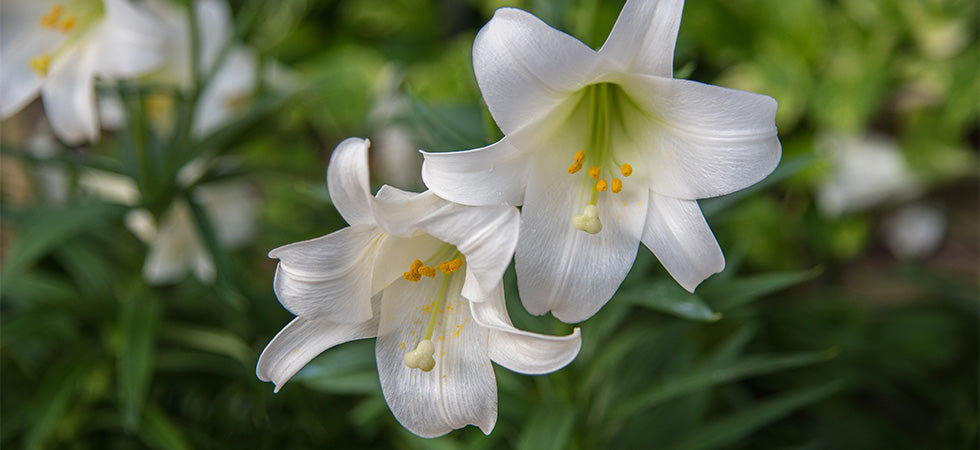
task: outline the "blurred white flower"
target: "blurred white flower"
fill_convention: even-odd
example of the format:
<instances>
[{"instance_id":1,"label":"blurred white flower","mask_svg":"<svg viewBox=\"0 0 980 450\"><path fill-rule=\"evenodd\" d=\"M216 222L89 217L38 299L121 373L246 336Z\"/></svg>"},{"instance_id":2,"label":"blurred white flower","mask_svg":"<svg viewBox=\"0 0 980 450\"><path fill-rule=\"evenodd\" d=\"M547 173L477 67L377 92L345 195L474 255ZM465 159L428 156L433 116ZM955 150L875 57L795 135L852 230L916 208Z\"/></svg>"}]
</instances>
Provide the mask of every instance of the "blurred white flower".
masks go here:
<instances>
[{"instance_id":1,"label":"blurred white flower","mask_svg":"<svg viewBox=\"0 0 980 450\"><path fill-rule=\"evenodd\" d=\"M684 5L682 0L627 1L604 45L597 51L551 27L525 11L501 8L477 36L473 50L474 70L487 107L506 137L489 147L462 152L425 154L422 177L432 192L451 201L475 205L501 204L522 205L520 240L515 257L520 293L525 307L534 314L552 313L566 323L588 319L611 298L631 267L640 241L646 245L682 287L691 291L708 276L724 269L724 257L695 200L730 193L759 182L775 168L782 154L774 121L777 102L767 96L672 78L673 51Z\"/></svg>"},{"instance_id":2,"label":"blurred white flower","mask_svg":"<svg viewBox=\"0 0 980 450\"><path fill-rule=\"evenodd\" d=\"M132 77L151 70L163 61L165 35L162 23L142 4L120 0L79 0L70 2L13 0L0 4L0 96L0 118L6 118L18 112L40 93L47 117L55 134L63 141L72 145L99 138L99 125L96 110L94 81L97 77L104 81Z\"/></svg>"},{"instance_id":3,"label":"blurred white flower","mask_svg":"<svg viewBox=\"0 0 980 450\"><path fill-rule=\"evenodd\" d=\"M189 205L181 199L175 199L167 210L156 221L150 212L144 209L136 209L129 212L125 218L125 225L148 246L147 256L143 268L144 279L151 284L167 284L179 281L188 273L193 273L200 281L211 282L215 280L215 267L210 253L201 235ZM220 244L225 248L232 249L247 243L254 236L259 199L253 187L246 181L228 181L201 185L193 189L191 193L196 203L200 204L210 220ZM106 199L133 206L139 203L141 196L130 178L104 172L89 171L82 174L79 181L88 192ZM178 177L185 185L200 176L188 174L200 170L198 162L193 162L184 167Z\"/></svg>"},{"instance_id":4,"label":"blurred white flower","mask_svg":"<svg viewBox=\"0 0 980 450\"><path fill-rule=\"evenodd\" d=\"M350 226L326 236L277 248L269 256L280 259L275 278L275 291L280 302L297 317L272 339L261 355L255 372L260 379L274 382L277 390L316 355L340 343L377 336L376 355L382 392L394 416L407 429L420 436L432 438L472 423L489 435L496 421L497 404L495 376L491 361L518 372L533 374L550 372L567 365L577 354L581 343L578 328L569 336L541 335L514 329L505 309L502 277L516 245L518 222L517 209L507 206L468 207L448 202L429 192L415 194L384 186L374 198L369 189L367 140L353 138L343 141L332 154L327 177L331 200Z\"/></svg>"},{"instance_id":5,"label":"blurred white flower","mask_svg":"<svg viewBox=\"0 0 980 450\"><path fill-rule=\"evenodd\" d=\"M897 258L908 259L928 257L936 252L942 244L946 229L947 221L946 215L936 207L920 203L915 203L901 208L885 217L883 227L885 242L888 247Z\"/></svg>"},{"instance_id":6,"label":"blurred white flower","mask_svg":"<svg viewBox=\"0 0 980 450\"><path fill-rule=\"evenodd\" d=\"M382 181L399 187L412 189L423 186L420 173L422 158L418 151L418 135L409 127L399 121L411 114L407 96L399 89L401 76L396 66L389 64L382 68L374 84L375 100L369 117L374 129L371 141L375 172Z\"/></svg>"},{"instance_id":7,"label":"blurred white flower","mask_svg":"<svg viewBox=\"0 0 980 450\"><path fill-rule=\"evenodd\" d=\"M825 154L830 164L830 172L826 179L818 186L816 199L820 208L825 214L834 215L867 209L887 202L913 198L922 191L919 181L908 165L897 143L886 137L868 134L860 137L825 134L818 137L815 144L817 153Z\"/></svg>"}]
</instances>

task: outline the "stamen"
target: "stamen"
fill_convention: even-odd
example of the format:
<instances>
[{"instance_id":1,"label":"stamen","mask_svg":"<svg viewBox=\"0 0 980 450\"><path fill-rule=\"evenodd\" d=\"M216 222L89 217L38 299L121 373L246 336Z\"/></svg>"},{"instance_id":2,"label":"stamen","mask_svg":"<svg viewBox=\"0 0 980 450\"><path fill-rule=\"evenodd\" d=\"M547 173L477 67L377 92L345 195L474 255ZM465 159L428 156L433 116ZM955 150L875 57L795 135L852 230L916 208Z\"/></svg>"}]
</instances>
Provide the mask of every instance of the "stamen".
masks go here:
<instances>
[{"instance_id":1,"label":"stamen","mask_svg":"<svg viewBox=\"0 0 980 450\"><path fill-rule=\"evenodd\" d=\"M29 68L42 77L46 76L49 68L51 57L49 54L40 54L29 59L28 64Z\"/></svg>"},{"instance_id":2,"label":"stamen","mask_svg":"<svg viewBox=\"0 0 980 450\"><path fill-rule=\"evenodd\" d=\"M620 168L621 172L624 177L628 177L632 174L632 170L633 170L631 165L627 163L628 164L622 164Z\"/></svg>"},{"instance_id":3,"label":"stamen","mask_svg":"<svg viewBox=\"0 0 980 450\"><path fill-rule=\"evenodd\" d=\"M614 178L611 185L611 189L614 194L618 194L622 189L623 185L621 180L617 178Z\"/></svg>"},{"instance_id":4,"label":"stamen","mask_svg":"<svg viewBox=\"0 0 980 450\"><path fill-rule=\"evenodd\" d=\"M421 279L422 273L421 275L420 270L423 266L423 262L417 259L412 262L409 272L403 272L403 278L409 281L413 282L417 282Z\"/></svg>"},{"instance_id":5,"label":"stamen","mask_svg":"<svg viewBox=\"0 0 980 450\"><path fill-rule=\"evenodd\" d=\"M600 232L602 228L601 222L599 218L599 212L597 206L593 204L589 204L585 208L582 214L577 215L573 217L573 226L577 229L592 234L596 234Z\"/></svg>"},{"instance_id":6,"label":"stamen","mask_svg":"<svg viewBox=\"0 0 980 450\"><path fill-rule=\"evenodd\" d=\"M430 278L434 278L436 274L435 268L428 266L422 266L418 269L418 273L423 276L429 277Z\"/></svg>"},{"instance_id":7,"label":"stamen","mask_svg":"<svg viewBox=\"0 0 980 450\"><path fill-rule=\"evenodd\" d=\"M581 162L576 162L574 163L568 167L568 173L571 174L577 173L583 166Z\"/></svg>"},{"instance_id":8,"label":"stamen","mask_svg":"<svg viewBox=\"0 0 980 450\"><path fill-rule=\"evenodd\" d=\"M580 165L581 167L581 163L584 161L585 155L584 151L578 151L574 156L574 161Z\"/></svg>"},{"instance_id":9,"label":"stamen","mask_svg":"<svg viewBox=\"0 0 980 450\"><path fill-rule=\"evenodd\" d=\"M601 173L601 169L600 168L596 166L592 166L589 170L589 175L594 179L599 179Z\"/></svg>"},{"instance_id":10,"label":"stamen","mask_svg":"<svg viewBox=\"0 0 980 450\"><path fill-rule=\"evenodd\" d=\"M74 16L68 16L62 21L58 27L62 33L67 33L71 31L75 26L77 22L77 18Z\"/></svg>"},{"instance_id":11,"label":"stamen","mask_svg":"<svg viewBox=\"0 0 980 450\"><path fill-rule=\"evenodd\" d=\"M59 18L65 8L61 5L53 5L49 11L49 12L41 16L39 22L39 26L46 28L54 29L57 25Z\"/></svg>"},{"instance_id":12,"label":"stamen","mask_svg":"<svg viewBox=\"0 0 980 450\"><path fill-rule=\"evenodd\" d=\"M459 269L463 262L460 258L456 258L456 259L449 261L444 262L439 265L439 268L442 273L447 275Z\"/></svg>"},{"instance_id":13,"label":"stamen","mask_svg":"<svg viewBox=\"0 0 980 450\"><path fill-rule=\"evenodd\" d=\"M606 183L605 179L600 179L596 184L596 190L600 192L602 192L606 190L608 186L607 185L607 181Z\"/></svg>"}]
</instances>

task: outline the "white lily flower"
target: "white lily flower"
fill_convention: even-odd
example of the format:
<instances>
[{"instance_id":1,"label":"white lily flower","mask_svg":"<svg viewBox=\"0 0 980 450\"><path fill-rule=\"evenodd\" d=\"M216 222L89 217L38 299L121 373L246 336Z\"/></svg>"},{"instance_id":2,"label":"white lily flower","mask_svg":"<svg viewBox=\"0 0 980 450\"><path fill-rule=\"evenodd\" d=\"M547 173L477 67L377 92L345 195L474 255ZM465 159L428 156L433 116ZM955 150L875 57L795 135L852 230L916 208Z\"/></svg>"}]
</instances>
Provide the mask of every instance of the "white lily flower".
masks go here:
<instances>
[{"instance_id":1,"label":"white lily flower","mask_svg":"<svg viewBox=\"0 0 980 450\"><path fill-rule=\"evenodd\" d=\"M164 34L162 25L155 16L142 6L123 0L75 0L63 2L41 1L6 1L0 11L0 84L0 118L6 118L18 112L40 93L52 129L59 138L70 144L97 139L99 131L96 109L94 83L96 77L106 80L132 77L146 72L162 62Z\"/></svg>"},{"instance_id":2,"label":"white lily flower","mask_svg":"<svg viewBox=\"0 0 980 450\"><path fill-rule=\"evenodd\" d=\"M432 191L448 200L471 205L505 204L522 205L520 238L515 257L520 293L526 308L535 315L551 312L565 322L578 322L592 316L612 296L631 267L640 241L646 245L684 288L691 291L707 277L724 269L724 257L695 200L730 193L758 182L774 169L782 154L774 119L777 103L772 97L672 78L673 49L681 17L683 0L628 0L604 45L597 52L570 36L552 28L529 13L516 9L500 8L475 39L473 55L476 78L491 114L506 137L484 148L452 153L424 153L423 180Z\"/></svg>"},{"instance_id":3,"label":"white lily flower","mask_svg":"<svg viewBox=\"0 0 980 450\"><path fill-rule=\"evenodd\" d=\"M377 336L376 355L382 392L396 419L411 432L424 437L435 437L472 423L489 435L496 421L496 383L491 361L517 372L532 374L548 373L566 365L579 353L580 331L561 337L536 334L514 329L505 309L502 278L516 244L518 227L517 210L510 206L470 207L448 202L429 192L416 194L385 186L372 198L368 178L367 140L352 138L341 143L333 153L328 170L328 188L335 206L350 226L326 236L277 248L269 256L280 259L275 278L275 291L280 302L297 317L272 340L261 355L255 372L260 379L274 382L277 390L317 354L340 343Z\"/></svg>"}]
</instances>

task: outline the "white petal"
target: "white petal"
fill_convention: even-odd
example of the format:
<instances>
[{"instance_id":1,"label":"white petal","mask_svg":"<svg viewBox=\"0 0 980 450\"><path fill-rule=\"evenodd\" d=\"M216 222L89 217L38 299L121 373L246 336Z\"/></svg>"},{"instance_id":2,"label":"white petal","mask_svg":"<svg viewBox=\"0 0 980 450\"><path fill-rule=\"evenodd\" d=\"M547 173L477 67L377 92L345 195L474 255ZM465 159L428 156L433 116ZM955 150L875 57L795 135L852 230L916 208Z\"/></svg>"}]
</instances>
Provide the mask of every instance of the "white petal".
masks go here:
<instances>
[{"instance_id":1,"label":"white petal","mask_svg":"<svg viewBox=\"0 0 980 450\"><path fill-rule=\"evenodd\" d=\"M531 178L521 216L520 235L515 257L519 290L525 308L533 314L543 314L550 310L560 320L570 323L582 321L592 316L611 298L628 272L634 261L647 208L646 192L636 192L641 183L631 183L627 180L621 193L613 197L608 191L599 196L598 208L603 229L595 235L574 229L571 217L581 214L589 199L592 185L583 182L589 178L569 175L563 165L559 166L557 160L538 165L537 176Z\"/></svg>"},{"instance_id":2,"label":"white petal","mask_svg":"<svg viewBox=\"0 0 980 450\"><path fill-rule=\"evenodd\" d=\"M671 78L672 74L674 48L683 10L683 0L629 0L623 8L607 40L599 51L600 55L613 61L626 71Z\"/></svg>"},{"instance_id":3,"label":"white petal","mask_svg":"<svg viewBox=\"0 0 980 450\"><path fill-rule=\"evenodd\" d=\"M692 292L707 277L724 269L725 263L721 250L696 201L676 199L660 195L651 191L648 214L642 238L642 242L654 253L666 269L682 287Z\"/></svg>"},{"instance_id":4,"label":"white petal","mask_svg":"<svg viewBox=\"0 0 980 450\"><path fill-rule=\"evenodd\" d=\"M463 288L463 296L473 301L480 301L500 282L513 254L517 244L519 225L518 212L515 207L503 206L491 206L477 207L457 205L454 209L432 216L418 223L418 228L437 239L455 246L466 257L466 283Z\"/></svg>"},{"instance_id":5,"label":"white petal","mask_svg":"<svg viewBox=\"0 0 980 450\"><path fill-rule=\"evenodd\" d=\"M373 201L370 189L368 161L368 148L370 143L367 139L349 138L340 143L332 152L327 172L327 181L329 193L334 206L350 225L367 224L375 223L371 206Z\"/></svg>"},{"instance_id":6,"label":"white petal","mask_svg":"<svg viewBox=\"0 0 980 450\"><path fill-rule=\"evenodd\" d=\"M523 203L528 173L526 153L520 151L512 145L509 139L505 137L498 142L482 148L463 151L434 153L422 152L425 158L422 168L422 178L427 187L441 197L454 202L471 205L511 205L518 206Z\"/></svg>"},{"instance_id":7,"label":"white petal","mask_svg":"<svg viewBox=\"0 0 980 450\"><path fill-rule=\"evenodd\" d=\"M359 225L342 229L329 235L276 248L270 252L269 256L280 260L274 280L274 290L281 304L294 315L322 315L335 322L348 323L362 322L372 316L370 305L373 266L378 242L383 233L375 226Z\"/></svg>"},{"instance_id":8,"label":"white petal","mask_svg":"<svg viewBox=\"0 0 980 450\"><path fill-rule=\"evenodd\" d=\"M516 329L507 314L502 283L498 285L487 301L478 303L471 301L470 305L472 314L477 323L489 330L488 351L491 360L513 371L526 374L541 374L555 371L569 364L577 355L581 346L581 338L579 329L575 328L572 334L565 336L554 336L538 334Z\"/></svg>"},{"instance_id":9,"label":"white petal","mask_svg":"<svg viewBox=\"0 0 980 450\"><path fill-rule=\"evenodd\" d=\"M431 306L438 290L439 278L413 283L400 279L384 291L376 352L380 380L384 397L397 420L410 431L422 437L435 437L470 424L476 425L488 435L496 422L496 382L491 362L487 354L486 332L473 321L466 301L459 296L463 277L454 276L447 288L447 298L431 339L435 347L435 367L429 372L408 368L404 362L404 354L412 350L423 337Z\"/></svg>"},{"instance_id":10,"label":"white petal","mask_svg":"<svg viewBox=\"0 0 980 450\"><path fill-rule=\"evenodd\" d=\"M5 1L0 7L0 62L0 118L9 117L20 110L36 97L44 79L30 69L31 58L52 53L63 39L60 33L52 32L36 26L38 17L45 12L35 13L36 9L30 7L33 2L19 2L15 5ZM28 23L30 27L24 27L22 22ZM13 21L19 19L18 23Z\"/></svg>"},{"instance_id":11,"label":"white petal","mask_svg":"<svg viewBox=\"0 0 980 450\"><path fill-rule=\"evenodd\" d=\"M251 95L256 83L256 73L258 66L255 54L246 48L239 46L230 51L223 63L203 92L196 106L197 110L195 116L194 133L199 136L205 135L226 124L238 114L241 108L234 106L240 103L241 99Z\"/></svg>"},{"instance_id":12,"label":"white petal","mask_svg":"<svg viewBox=\"0 0 980 450\"><path fill-rule=\"evenodd\" d=\"M202 281L207 281L209 268L206 266L211 265L210 271L213 275L213 265L191 217L191 213L187 204L181 201L175 203L161 216L156 234L148 244L148 250L143 269L143 276L151 284L168 284L180 281L190 270L195 270L197 275L203 275Z\"/></svg>"},{"instance_id":13,"label":"white petal","mask_svg":"<svg viewBox=\"0 0 980 450\"><path fill-rule=\"evenodd\" d=\"M640 76L628 76L623 78L623 86L633 100L649 113L651 126L642 129L634 127L640 135L635 138L649 146L644 153L653 189L662 194L685 199L707 198L731 193L756 183L772 172L779 162L781 151L774 120L777 104L775 100L767 96L685 80Z\"/></svg>"},{"instance_id":14,"label":"white petal","mask_svg":"<svg viewBox=\"0 0 980 450\"><path fill-rule=\"evenodd\" d=\"M297 317L278 333L263 350L256 367L256 374L259 379L273 382L277 392L289 379L312 359L329 348L350 341L376 336L378 328L377 315L364 323L347 324L334 323L323 317Z\"/></svg>"},{"instance_id":15,"label":"white petal","mask_svg":"<svg viewBox=\"0 0 980 450\"><path fill-rule=\"evenodd\" d=\"M231 20L231 13L226 2L219 0L196 0L194 4L197 16L198 27L200 35L202 70L210 70L219 55L222 48L232 37L233 30Z\"/></svg>"},{"instance_id":16,"label":"white petal","mask_svg":"<svg viewBox=\"0 0 980 450\"><path fill-rule=\"evenodd\" d=\"M252 184L242 181L231 181L204 185L194 190L193 196L203 207L212 221L218 238L225 247L234 248L248 242L255 234L257 225L256 221L259 205L259 199Z\"/></svg>"},{"instance_id":17,"label":"white petal","mask_svg":"<svg viewBox=\"0 0 980 450\"><path fill-rule=\"evenodd\" d=\"M147 72L162 63L164 58L167 34L163 22L152 14L150 10L141 4L122 0L104 0L105 10L105 24L92 39L98 41L98 59L96 65L98 74L114 77L131 77Z\"/></svg>"},{"instance_id":18,"label":"white petal","mask_svg":"<svg viewBox=\"0 0 980 450\"><path fill-rule=\"evenodd\" d=\"M524 124L539 118L562 102L568 94L593 81L599 59L594 51L576 39L549 26L527 12L510 8L500 8L479 33L474 41L473 56L474 69L480 89L492 115L504 133L509 134Z\"/></svg>"},{"instance_id":19,"label":"white petal","mask_svg":"<svg viewBox=\"0 0 980 450\"><path fill-rule=\"evenodd\" d=\"M69 144L78 144L86 140L95 140L98 136L98 132L94 94L94 67L96 55L94 49L86 42L81 42L62 56L53 61L46 80L42 87L42 98L47 116L54 132L60 139Z\"/></svg>"},{"instance_id":20,"label":"white petal","mask_svg":"<svg viewBox=\"0 0 980 450\"><path fill-rule=\"evenodd\" d=\"M441 198L429 191L418 193L404 191L384 184L379 190L374 202L374 219L385 232L392 235L407 237L418 233L417 223L425 218L439 213L443 210L454 209L456 205Z\"/></svg>"}]
</instances>

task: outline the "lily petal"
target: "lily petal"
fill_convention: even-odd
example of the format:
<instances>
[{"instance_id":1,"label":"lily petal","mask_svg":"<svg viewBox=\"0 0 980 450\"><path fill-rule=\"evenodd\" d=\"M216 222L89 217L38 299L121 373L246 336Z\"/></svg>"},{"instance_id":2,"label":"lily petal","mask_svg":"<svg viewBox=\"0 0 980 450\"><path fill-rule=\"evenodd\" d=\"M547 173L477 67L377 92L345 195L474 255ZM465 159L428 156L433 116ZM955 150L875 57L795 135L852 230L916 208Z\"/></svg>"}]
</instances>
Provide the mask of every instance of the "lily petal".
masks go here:
<instances>
[{"instance_id":1,"label":"lily petal","mask_svg":"<svg viewBox=\"0 0 980 450\"><path fill-rule=\"evenodd\" d=\"M99 74L117 77L130 77L141 74L161 64L164 59L167 33L163 23L146 8L125 0L103 0L106 9L104 26L98 31L99 35L92 39L98 42L99 49L95 68Z\"/></svg>"},{"instance_id":2,"label":"lily petal","mask_svg":"<svg viewBox=\"0 0 980 450\"><path fill-rule=\"evenodd\" d=\"M295 318L275 336L265 348L259 358L256 368L256 376L263 381L273 381L276 392L294 375L313 358L331 347L350 341L377 336L378 320L377 315L364 323L344 324L332 322L324 317L309 317L301 316Z\"/></svg>"},{"instance_id":3,"label":"lily petal","mask_svg":"<svg viewBox=\"0 0 980 450\"><path fill-rule=\"evenodd\" d=\"M367 225L359 225L345 228L322 237L286 245L272 250L268 256L280 259L274 281L274 289L281 304L295 315L313 315L324 316L337 323L356 323L365 321L372 316L369 300L371 296L373 261L382 232L376 227Z\"/></svg>"},{"instance_id":4,"label":"lily petal","mask_svg":"<svg viewBox=\"0 0 980 450\"><path fill-rule=\"evenodd\" d=\"M492 116L505 134L510 134L523 124L538 119L560 104L572 92L593 81L599 59L593 50L578 40L549 26L536 17L524 11L511 8L500 8L476 36L473 49L473 64L478 83Z\"/></svg>"},{"instance_id":5,"label":"lily petal","mask_svg":"<svg viewBox=\"0 0 980 450\"><path fill-rule=\"evenodd\" d=\"M674 199L651 191L647 219L641 240L657 257L666 269L682 287L691 292L707 277L724 269L725 263L722 252L696 201Z\"/></svg>"},{"instance_id":6,"label":"lily petal","mask_svg":"<svg viewBox=\"0 0 980 450\"><path fill-rule=\"evenodd\" d=\"M647 135L639 138L648 143L650 151L645 152L653 190L665 195L685 199L707 198L731 193L756 183L772 172L780 160L781 150L774 121L777 104L775 100L767 96L685 80L632 75L624 76L624 87L632 94L631 98L649 113L654 126L647 127Z\"/></svg>"},{"instance_id":7,"label":"lily petal","mask_svg":"<svg viewBox=\"0 0 980 450\"><path fill-rule=\"evenodd\" d=\"M582 212L589 196L591 185L570 182L567 172L561 177L564 167L552 161L539 165L538 176L531 178L521 216L520 235L515 257L519 291L524 307L533 314L543 314L550 310L559 319L568 323L581 322L596 313L613 295L632 266L638 246L647 207L645 198L616 199L600 198L599 209L603 229L595 235L574 229L571 217Z\"/></svg>"},{"instance_id":8,"label":"lily petal","mask_svg":"<svg viewBox=\"0 0 980 450\"><path fill-rule=\"evenodd\" d=\"M495 143L481 148L456 152L423 152L422 178L427 187L441 197L454 202L471 205L511 205L518 206L523 203L528 173L525 154L512 145L510 140L506 137Z\"/></svg>"},{"instance_id":9,"label":"lily petal","mask_svg":"<svg viewBox=\"0 0 980 450\"><path fill-rule=\"evenodd\" d=\"M627 71L670 78L672 76L674 48L682 16L683 0L629 0L624 6L603 46L598 54L612 61Z\"/></svg>"},{"instance_id":10,"label":"lily petal","mask_svg":"<svg viewBox=\"0 0 980 450\"><path fill-rule=\"evenodd\" d=\"M488 354L493 361L515 372L527 374L543 374L558 370L570 363L577 355L581 346L580 328L575 328L572 334L565 336L550 336L520 330L514 327L507 314L502 284L498 284L486 302L470 302L471 313L478 324L489 330L488 345Z\"/></svg>"},{"instance_id":11,"label":"lily petal","mask_svg":"<svg viewBox=\"0 0 980 450\"><path fill-rule=\"evenodd\" d=\"M486 351L486 332L473 321L466 301L459 296L463 277L455 276L447 287L443 312L439 316L432 339L435 349L435 367L429 372L408 368L404 362L404 355L414 349L423 336L429 317L427 303L435 298L439 284L431 280L414 283L399 279L383 292L376 354L382 391L390 409L398 421L410 431L422 437L436 437L470 424L476 425L487 435L493 430L497 415L495 374Z\"/></svg>"},{"instance_id":12,"label":"lily petal","mask_svg":"<svg viewBox=\"0 0 980 450\"><path fill-rule=\"evenodd\" d=\"M44 80L30 68L30 59L53 51L62 39L57 33L49 32L36 26L36 18L41 14L27 2L12 4L4 2L0 14L0 59L3 63L0 67L0 118L7 118L20 110L36 97ZM25 20L30 26L24 27Z\"/></svg>"},{"instance_id":13,"label":"lily petal","mask_svg":"<svg viewBox=\"0 0 980 450\"><path fill-rule=\"evenodd\" d=\"M95 140L99 134L96 116L96 106L94 96L94 72L97 54L91 43L83 41L54 61L41 90L45 112L53 130L58 137L68 144L78 144L86 140Z\"/></svg>"},{"instance_id":14,"label":"lily petal","mask_svg":"<svg viewBox=\"0 0 980 450\"><path fill-rule=\"evenodd\" d=\"M370 144L369 140L358 138L348 138L341 142L332 152L327 172L327 182L330 197L335 207L349 225L375 224L374 216L372 209L373 198L371 194L368 164L368 148Z\"/></svg>"},{"instance_id":15,"label":"lily petal","mask_svg":"<svg viewBox=\"0 0 980 450\"><path fill-rule=\"evenodd\" d=\"M381 228L388 234L399 236L409 236L417 233L417 223L430 216L437 215L442 211L452 209L458 206L441 198L429 191L419 193L409 192L384 184L379 190L374 202L374 219Z\"/></svg>"},{"instance_id":16,"label":"lily petal","mask_svg":"<svg viewBox=\"0 0 980 450\"><path fill-rule=\"evenodd\" d=\"M507 206L468 207L456 205L453 209L426 219L418 223L419 229L440 240L454 245L466 257L466 282L463 287L463 296L472 301L482 301L501 280L517 245L519 221L517 208Z\"/></svg>"}]
</instances>

